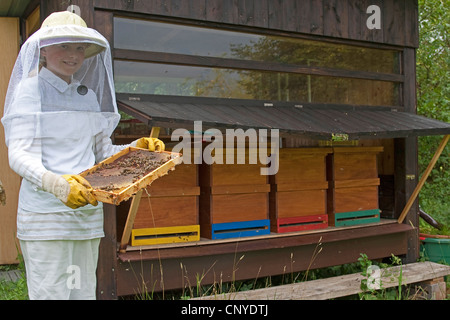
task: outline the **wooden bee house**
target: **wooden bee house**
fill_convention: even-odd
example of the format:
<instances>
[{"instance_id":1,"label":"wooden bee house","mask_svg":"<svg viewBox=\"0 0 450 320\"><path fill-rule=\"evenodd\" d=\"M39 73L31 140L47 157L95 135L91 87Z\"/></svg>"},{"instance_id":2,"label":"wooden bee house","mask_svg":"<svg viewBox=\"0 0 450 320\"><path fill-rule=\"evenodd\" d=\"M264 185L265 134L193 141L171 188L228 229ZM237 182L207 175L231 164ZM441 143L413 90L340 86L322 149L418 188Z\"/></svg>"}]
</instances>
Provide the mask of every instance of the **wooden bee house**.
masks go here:
<instances>
[{"instance_id":1,"label":"wooden bee house","mask_svg":"<svg viewBox=\"0 0 450 320\"><path fill-rule=\"evenodd\" d=\"M224 149L223 156L223 164L202 164L200 171L201 194L200 199L200 221L202 237L213 239L217 239L258 235L270 233L269 208L269 197L270 187L267 176L261 174L260 169L264 166L259 163L249 164L249 154L258 151L245 149L245 164L225 164L225 157L227 153L237 151L232 149Z\"/></svg>"},{"instance_id":2,"label":"wooden bee house","mask_svg":"<svg viewBox=\"0 0 450 320\"><path fill-rule=\"evenodd\" d=\"M393 143L388 165L393 170L380 170L379 175L333 179L339 165L328 167L329 183L327 198L329 225L352 222L361 224L255 237L176 243L139 248L123 245L132 229L122 221L129 215L129 201L117 205L105 204L105 234L99 251L97 299L112 299L135 294L151 282L153 291L178 289L197 280L196 276L202 273L202 285L215 284L219 273L223 279L242 280L285 273L287 265L292 273L310 269L311 254L320 238L326 248L314 262L314 268L333 266L356 261L360 251L375 259L381 259L395 254L407 263L416 261L419 256L418 232L419 218L417 201L405 212L407 217L402 224L397 222L418 183L417 136L450 134L450 124L416 115L416 50L419 46L419 7L416 0L370 1L348 0L280 1L258 0L234 1L163 0L142 1L70 0L70 10L77 11L88 25L103 34L111 45L118 108L149 127L160 127L164 143L172 139L170 130L195 128L195 122L201 121L205 129L279 129L282 145L294 147L319 145L313 141L303 144L299 140L331 140L335 133L347 134L349 140L386 139ZM204 169L209 175L202 187L202 215L199 219L205 237L230 235L237 222L241 230L256 230L243 224L268 219L263 213L268 206L266 181L248 184L251 165L235 165L232 172L240 172L225 185L226 165L214 165ZM12 27L6 32L5 63L12 70L18 51L18 38L24 40L40 27L42 20L54 11L68 10L67 0L23 0L0 7L7 19L4 24ZM7 205L0 209L6 220L0 226L0 264L17 258L17 245L9 230L15 230L19 184L17 174L8 168L6 144L0 147L1 178L8 193ZM124 144L149 134L132 120L113 136L116 144ZM379 223L362 224L357 216L377 209L375 191L378 187L383 196L380 201L384 214ZM178 204L177 215L172 211L163 214L180 222L191 206L182 207L169 190L164 208ZM157 189L148 190L154 219L163 228L179 228L162 223L155 210L162 199ZM305 190L280 191L287 185L281 183L274 190L279 198ZM279 219L293 219L280 210L280 205L289 205L285 199L277 202ZM373 172L373 158L369 163L355 163ZM6 93L10 73L5 71L3 85ZM338 149L329 159L331 165L340 155ZM246 253L238 268L232 261ZM139 203L149 205L145 190ZM153 228L153 218L151 224L144 224L138 229ZM138 222L149 219L138 212ZM151 186L155 187L169 176L157 180ZM164 268L164 280L159 274L158 268ZM178 165L169 175L181 172ZM223 229L213 231L217 225ZM347 220L340 215L350 215Z\"/></svg>"},{"instance_id":3,"label":"wooden bee house","mask_svg":"<svg viewBox=\"0 0 450 320\"><path fill-rule=\"evenodd\" d=\"M270 201L270 208L271 230L277 232L286 232L326 228L328 226L327 205L326 201L328 184L326 177L326 155L332 152L332 148L288 148L279 150L279 169L277 173L270 177L271 186Z\"/></svg>"},{"instance_id":4,"label":"wooden bee house","mask_svg":"<svg viewBox=\"0 0 450 320\"><path fill-rule=\"evenodd\" d=\"M177 166L176 170L154 182L143 192L139 207L134 222L131 238L131 246L150 244L169 243L179 242L197 241L200 237L198 212L200 189L198 185L198 166L194 164L183 164Z\"/></svg>"},{"instance_id":5,"label":"wooden bee house","mask_svg":"<svg viewBox=\"0 0 450 320\"><path fill-rule=\"evenodd\" d=\"M333 226L339 226L360 224L365 223L380 221L380 213L378 199L378 187L381 181L378 177L377 158L377 154L383 151L383 147L335 147L327 159L327 165L329 185L328 192L328 212L329 224Z\"/></svg>"}]
</instances>

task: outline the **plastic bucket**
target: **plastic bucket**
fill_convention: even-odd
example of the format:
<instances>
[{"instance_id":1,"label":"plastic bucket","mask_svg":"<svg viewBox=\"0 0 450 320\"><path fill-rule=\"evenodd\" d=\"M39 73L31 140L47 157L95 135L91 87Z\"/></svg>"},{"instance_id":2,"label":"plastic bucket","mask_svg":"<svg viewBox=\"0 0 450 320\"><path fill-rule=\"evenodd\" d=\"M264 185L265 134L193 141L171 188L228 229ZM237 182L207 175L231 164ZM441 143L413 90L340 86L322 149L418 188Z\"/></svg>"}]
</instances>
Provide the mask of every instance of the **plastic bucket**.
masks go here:
<instances>
[{"instance_id":1,"label":"plastic bucket","mask_svg":"<svg viewBox=\"0 0 450 320\"><path fill-rule=\"evenodd\" d=\"M421 250L426 258L433 262L439 262L443 263L450 264L450 238L435 238L427 237L421 234Z\"/></svg>"}]
</instances>

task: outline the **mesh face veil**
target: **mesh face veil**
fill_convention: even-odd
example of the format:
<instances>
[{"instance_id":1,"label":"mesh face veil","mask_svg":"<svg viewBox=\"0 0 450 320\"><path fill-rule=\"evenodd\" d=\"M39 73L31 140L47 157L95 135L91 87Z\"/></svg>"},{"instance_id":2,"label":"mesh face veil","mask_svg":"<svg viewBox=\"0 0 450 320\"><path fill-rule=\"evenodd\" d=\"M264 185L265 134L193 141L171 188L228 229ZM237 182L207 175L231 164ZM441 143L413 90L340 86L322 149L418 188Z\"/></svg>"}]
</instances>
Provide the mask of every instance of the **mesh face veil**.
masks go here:
<instances>
[{"instance_id":1,"label":"mesh face veil","mask_svg":"<svg viewBox=\"0 0 450 320\"><path fill-rule=\"evenodd\" d=\"M21 139L41 139L44 144L46 138L71 139L87 135L94 136L101 132L108 136L112 134L120 118L117 109L115 97L110 48L106 39L95 30L87 27L82 19L75 15L68 12L56 14L66 20L48 24L44 22L42 27L26 40L21 49L12 72L5 102L4 115L2 120L5 130L5 139L7 145ZM42 48L69 43L82 43L85 47L85 58L80 68L72 76L70 84L59 78L45 67L45 60L42 54ZM66 102L63 97L73 97Z\"/></svg>"}]
</instances>

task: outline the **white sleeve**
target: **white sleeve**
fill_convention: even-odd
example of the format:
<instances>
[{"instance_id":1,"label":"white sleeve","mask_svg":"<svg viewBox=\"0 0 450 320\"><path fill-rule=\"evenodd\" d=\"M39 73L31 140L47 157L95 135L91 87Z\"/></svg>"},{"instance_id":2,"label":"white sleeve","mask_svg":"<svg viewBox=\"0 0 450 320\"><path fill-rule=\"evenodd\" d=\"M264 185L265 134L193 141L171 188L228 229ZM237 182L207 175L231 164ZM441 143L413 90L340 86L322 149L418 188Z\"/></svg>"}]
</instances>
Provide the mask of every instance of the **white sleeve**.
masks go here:
<instances>
[{"instance_id":1,"label":"white sleeve","mask_svg":"<svg viewBox=\"0 0 450 320\"><path fill-rule=\"evenodd\" d=\"M103 133L98 133L95 137L94 149L95 157L97 163L107 158L124 149L128 147L130 145L113 145L113 144L110 138Z\"/></svg>"},{"instance_id":2,"label":"white sleeve","mask_svg":"<svg viewBox=\"0 0 450 320\"><path fill-rule=\"evenodd\" d=\"M42 177L48 170L43 166L41 158L41 143L40 139L16 139L9 142L8 151L9 163L12 170L25 179L42 188Z\"/></svg>"}]
</instances>

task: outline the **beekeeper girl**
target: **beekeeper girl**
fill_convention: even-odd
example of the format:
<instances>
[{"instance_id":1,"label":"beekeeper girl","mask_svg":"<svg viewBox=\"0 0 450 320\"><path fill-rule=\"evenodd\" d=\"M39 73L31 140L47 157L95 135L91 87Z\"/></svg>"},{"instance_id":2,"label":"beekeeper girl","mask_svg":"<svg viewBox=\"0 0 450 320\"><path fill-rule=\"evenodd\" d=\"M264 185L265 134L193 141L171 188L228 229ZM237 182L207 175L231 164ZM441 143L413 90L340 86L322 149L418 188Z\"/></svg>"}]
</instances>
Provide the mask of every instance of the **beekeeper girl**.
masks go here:
<instances>
[{"instance_id":1,"label":"beekeeper girl","mask_svg":"<svg viewBox=\"0 0 450 320\"><path fill-rule=\"evenodd\" d=\"M17 233L25 263L29 297L33 299L96 299L96 270L100 238L104 236L103 229L103 206L92 196L90 183L77 174L128 146L117 146L112 144L110 137L119 121L114 89L110 49L107 40L95 30L87 27L85 22L77 15L66 11L51 14L37 31L23 44L12 73L5 102L5 109L2 121L4 127L10 167L23 178L19 195L17 223ZM143 138L131 145L164 151L164 145L159 139Z\"/></svg>"}]
</instances>

